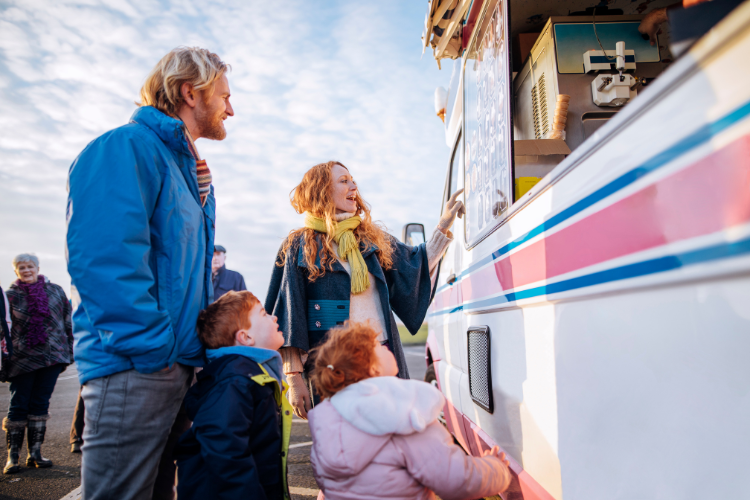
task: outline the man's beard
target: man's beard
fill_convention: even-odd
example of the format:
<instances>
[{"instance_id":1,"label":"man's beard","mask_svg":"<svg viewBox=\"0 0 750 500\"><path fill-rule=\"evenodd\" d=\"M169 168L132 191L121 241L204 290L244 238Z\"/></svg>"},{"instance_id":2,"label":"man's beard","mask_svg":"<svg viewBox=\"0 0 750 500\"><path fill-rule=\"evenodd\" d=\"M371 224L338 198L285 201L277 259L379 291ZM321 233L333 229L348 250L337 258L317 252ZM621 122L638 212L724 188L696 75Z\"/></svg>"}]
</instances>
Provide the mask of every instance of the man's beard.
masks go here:
<instances>
[{"instance_id":1,"label":"man's beard","mask_svg":"<svg viewBox=\"0 0 750 500\"><path fill-rule=\"evenodd\" d=\"M209 108L207 103L204 101L201 106L196 107L195 117L200 130L200 135L201 137L213 140L223 140L226 136L226 131L223 124L222 115L223 113L218 109L213 109Z\"/></svg>"}]
</instances>

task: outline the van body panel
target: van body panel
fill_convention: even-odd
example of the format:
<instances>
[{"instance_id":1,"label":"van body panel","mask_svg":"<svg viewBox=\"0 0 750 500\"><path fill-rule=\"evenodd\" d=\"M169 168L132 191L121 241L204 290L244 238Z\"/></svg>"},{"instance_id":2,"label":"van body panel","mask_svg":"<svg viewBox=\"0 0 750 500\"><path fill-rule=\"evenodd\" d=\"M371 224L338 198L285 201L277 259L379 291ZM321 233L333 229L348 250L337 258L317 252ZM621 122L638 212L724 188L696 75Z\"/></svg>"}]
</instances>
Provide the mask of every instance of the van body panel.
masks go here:
<instances>
[{"instance_id":1,"label":"van body panel","mask_svg":"<svg viewBox=\"0 0 750 500\"><path fill-rule=\"evenodd\" d=\"M511 457L519 498L591 499L612 498L739 498L747 493L743 479L750 439L746 423L750 417L750 273L750 75L742 61L750 51L750 2L744 3L621 110L594 131L576 149L512 207L484 239L469 249L459 219L452 229L455 238L442 261L435 299L428 313L430 357L434 358L453 433L468 452L476 455L497 444ZM467 330L477 326L490 328L491 414L472 399ZM453 144L452 158L462 151L460 141Z\"/></svg>"}]
</instances>

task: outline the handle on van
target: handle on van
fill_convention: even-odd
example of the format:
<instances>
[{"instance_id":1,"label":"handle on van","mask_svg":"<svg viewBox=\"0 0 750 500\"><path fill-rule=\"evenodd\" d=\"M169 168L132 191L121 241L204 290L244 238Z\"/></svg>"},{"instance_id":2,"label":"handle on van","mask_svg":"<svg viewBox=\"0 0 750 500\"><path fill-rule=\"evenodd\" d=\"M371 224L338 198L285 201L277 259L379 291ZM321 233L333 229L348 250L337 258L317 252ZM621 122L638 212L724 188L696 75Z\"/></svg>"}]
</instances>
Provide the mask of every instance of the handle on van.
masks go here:
<instances>
[{"instance_id":1,"label":"handle on van","mask_svg":"<svg viewBox=\"0 0 750 500\"><path fill-rule=\"evenodd\" d=\"M448 276L447 281L446 279L447 284L452 284L456 282L457 278L456 274L454 273L453 273Z\"/></svg>"}]
</instances>

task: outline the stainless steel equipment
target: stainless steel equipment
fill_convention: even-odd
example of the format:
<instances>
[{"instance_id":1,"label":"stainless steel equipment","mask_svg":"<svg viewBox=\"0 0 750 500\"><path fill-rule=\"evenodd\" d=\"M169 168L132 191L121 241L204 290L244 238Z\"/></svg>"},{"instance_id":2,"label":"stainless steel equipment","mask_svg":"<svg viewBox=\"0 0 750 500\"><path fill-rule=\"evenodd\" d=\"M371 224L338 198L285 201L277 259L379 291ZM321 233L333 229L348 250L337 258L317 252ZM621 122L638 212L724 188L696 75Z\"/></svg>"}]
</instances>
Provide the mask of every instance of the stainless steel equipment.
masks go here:
<instances>
[{"instance_id":1,"label":"stainless steel equipment","mask_svg":"<svg viewBox=\"0 0 750 500\"><path fill-rule=\"evenodd\" d=\"M515 140L546 139L551 134L557 94L570 95L565 131L567 144L572 151L617 113L618 107L636 95L638 89L662 72L668 65L660 60L658 46L652 47L648 41L643 39L637 29L643 16L637 15L610 16L550 17L538 38L521 70L514 79L514 108L513 115ZM592 81L598 78L605 81L610 77L619 82L620 69L618 65L616 46L617 42L625 42L624 59L619 64L626 73L623 77L633 88L627 99L616 101L616 97L598 97L599 105L594 102ZM608 87L597 81L596 87L607 93ZM584 67L585 58L589 67ZM592 58L596 64L592 67Z\"/></svg>"}]
</instances>

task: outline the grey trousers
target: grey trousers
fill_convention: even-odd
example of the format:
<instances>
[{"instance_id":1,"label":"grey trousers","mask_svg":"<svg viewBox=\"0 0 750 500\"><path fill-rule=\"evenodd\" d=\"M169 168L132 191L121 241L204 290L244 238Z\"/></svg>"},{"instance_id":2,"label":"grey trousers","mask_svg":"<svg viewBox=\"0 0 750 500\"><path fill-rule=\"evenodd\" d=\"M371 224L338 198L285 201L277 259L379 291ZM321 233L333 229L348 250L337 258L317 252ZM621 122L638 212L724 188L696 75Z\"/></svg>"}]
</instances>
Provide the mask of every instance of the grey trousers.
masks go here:
<instances>
[{"instance_id":1,"label":"grey trousers","mask_svg":"<svg viewBox=\"0 0 750 500\"><path fill-rule=\"evenodd\" d=\"M82 452L82 500L151 500L161 455L183 399L191 381L194 369L176 363L170 370L151 374L144 374L131 370L88 381L83 387L81 394L86 408Z\"/></svg>"}]
</instances>

